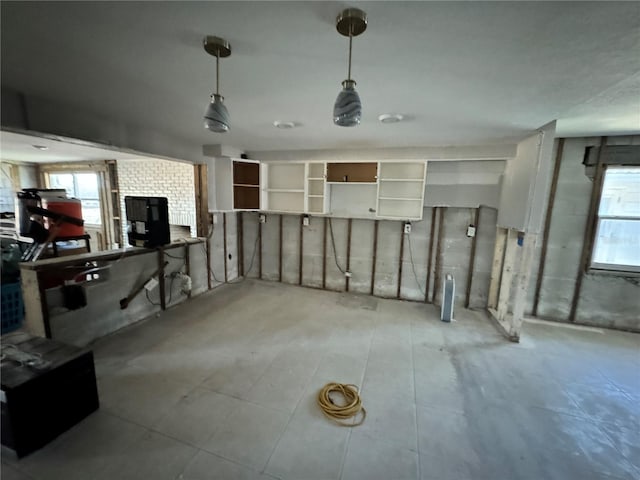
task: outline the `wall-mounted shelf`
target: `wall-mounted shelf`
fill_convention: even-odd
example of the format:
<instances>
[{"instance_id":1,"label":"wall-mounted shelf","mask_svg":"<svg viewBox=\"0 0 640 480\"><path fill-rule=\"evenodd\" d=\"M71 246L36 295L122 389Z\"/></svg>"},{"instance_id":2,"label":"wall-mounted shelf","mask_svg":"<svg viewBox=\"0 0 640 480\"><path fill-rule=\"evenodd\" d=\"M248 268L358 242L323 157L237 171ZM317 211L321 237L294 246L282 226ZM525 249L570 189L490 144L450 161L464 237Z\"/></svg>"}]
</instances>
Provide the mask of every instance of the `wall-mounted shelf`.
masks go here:
<instances>
[{"instance_id":1,"label":"wall-mounted shelf","mask_svg":"<svg viewBox=\"0 0 640 480\"><path fill-rule=\"evenodd\" d=\"M216 158L215 167L212 171L215 184L216 209L221 211L240 210L260 210L260 163L254 160L238 159L234 159L227 157Z\"/></svg>"}]
</instances>

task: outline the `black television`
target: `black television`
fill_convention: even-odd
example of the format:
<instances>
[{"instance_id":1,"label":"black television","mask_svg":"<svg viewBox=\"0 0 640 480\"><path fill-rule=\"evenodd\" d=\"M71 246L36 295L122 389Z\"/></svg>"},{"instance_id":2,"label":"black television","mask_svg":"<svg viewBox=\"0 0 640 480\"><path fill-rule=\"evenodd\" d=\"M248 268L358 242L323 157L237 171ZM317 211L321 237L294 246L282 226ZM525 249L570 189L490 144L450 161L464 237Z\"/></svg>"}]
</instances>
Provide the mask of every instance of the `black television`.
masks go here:
<instances>
[{"instance_id":1,"label":"black television","mask_svg":"<svg viewBox=\"0 0 640 480\"><path fill-rule=\"evenodd\" d=\"M139 247L152 248L161 246L170 243L170 232L168 214L168 201L166 197L147 197L125 196L125 205L127 221L128 226L127 231L128 241L130 245Z\"/></svg>"}]
</instances>

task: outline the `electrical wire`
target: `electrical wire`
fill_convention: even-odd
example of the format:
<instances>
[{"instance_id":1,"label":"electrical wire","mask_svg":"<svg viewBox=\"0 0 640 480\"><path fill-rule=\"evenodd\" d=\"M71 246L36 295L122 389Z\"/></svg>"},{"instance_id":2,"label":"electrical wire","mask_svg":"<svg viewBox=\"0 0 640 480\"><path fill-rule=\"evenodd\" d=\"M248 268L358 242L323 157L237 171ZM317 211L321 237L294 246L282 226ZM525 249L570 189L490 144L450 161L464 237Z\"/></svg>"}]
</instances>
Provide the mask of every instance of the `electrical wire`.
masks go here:
<instances>
[{"instance_id":1,"label":"electrical wire","mask_svg":"<svg viewBox=\"0 0 640 480\"><path fill-rule=\"evenodd\" d=\"M422 287L419 280L418 281L418 276L416 272L415 264L413 258L412 246L411 241L411 235L407 233L409 250L410 257L410 261L413 273L415 280L420 292L423 294L421 295L426 295L425 291Z\"/></svg>"},{"instance_id":2,"label":"electrical wire","mask_svg":"<svg viewBox=\"0 0 640 480\"><path fill-rule=\"evenodd\" d=\"M338 263L337 258L337 251L336 251L334 235L332 227L332 221L331 217L328 217L328 219L330 234L333 252L333 255L336 266L340 272L344 275L346 275L346 270L343 270Z\"/></svg>"},{"instance_id":3,"label":"electrical wire","mask_svg":"<svg viewBox=\"0 0 640 480\"><path fill-rule=\"evenodd\" d=\"M248 274L252 271L256 254L258 249L259 235L256 235L256 239L254 243L254 247L249 266L243 277L233 281L224 281L220 280L216 277L215 273L210 265L208 265L208 269L211 275L216 282L220 283L235 284L240 283L246 280ZM210 229L207 238L208 243L212 237L213 233L213 229ZM204 243L201 245L206 256L206 249Z\"/></svg>"},{"instance_id":4,"label":"electrical wire","mask_svg":"<svg viewBox=\"0 0 640 480\"><path fill-rule=\"evenodd\" d=\"M362 425L366 417L366 411L362 404L358 391L358 387L351 384L343 384L332 382L327 384L319 391L317 401L320 408L325 416L340 426L351 427ZM333 400L331 394L340 395L342 398L339 403ZM351 418L355 419L350 423L346 422ZM360 419L356 420L358 415L360 415Z\"/></svg>"}]
</instances>

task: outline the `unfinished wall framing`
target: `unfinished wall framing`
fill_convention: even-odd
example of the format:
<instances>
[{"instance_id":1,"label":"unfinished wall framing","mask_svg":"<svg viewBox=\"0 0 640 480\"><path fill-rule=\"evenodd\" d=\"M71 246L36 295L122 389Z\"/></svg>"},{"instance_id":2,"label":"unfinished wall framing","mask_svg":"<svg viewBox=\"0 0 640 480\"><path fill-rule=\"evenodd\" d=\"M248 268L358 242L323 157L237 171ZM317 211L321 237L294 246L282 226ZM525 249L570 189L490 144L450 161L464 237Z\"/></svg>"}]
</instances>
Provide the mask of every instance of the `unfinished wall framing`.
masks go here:
<instances>
[{"instance_id":1,"label":"unfinished wall framing","mask_svg":"<svg viewBox=\"0 0 640 480\"><path fill-rule=\"evenodd\" d=\"M403 234L404 222L396 221L336 218L308 216L308 225L304 225L304 215L266 214L266 221L260 224L258 212L243 212L239 214L217 214L221 219L242 216L232 228L214 228L212 248L214 252L239 243L243 256L213 255L214 271L223 273L224 269L222 260L226 259L228 272L233 264L233 274L228 274L229 282L241 272L248 278L256 278L336 291L375 295L381 297L439 304L440 297L439 287L434 279L441 278L447 273L452 273L458 285L456 304L473 308L485 308L487 304L492 253L496 227L496 210L488 207L473 208L425 207L423 221L412 222L410 235ZM467 227L476 222L476 238L466 236ZM475 274L471 280L468 274L470 267Z\"/></svg>"}]
</instances>

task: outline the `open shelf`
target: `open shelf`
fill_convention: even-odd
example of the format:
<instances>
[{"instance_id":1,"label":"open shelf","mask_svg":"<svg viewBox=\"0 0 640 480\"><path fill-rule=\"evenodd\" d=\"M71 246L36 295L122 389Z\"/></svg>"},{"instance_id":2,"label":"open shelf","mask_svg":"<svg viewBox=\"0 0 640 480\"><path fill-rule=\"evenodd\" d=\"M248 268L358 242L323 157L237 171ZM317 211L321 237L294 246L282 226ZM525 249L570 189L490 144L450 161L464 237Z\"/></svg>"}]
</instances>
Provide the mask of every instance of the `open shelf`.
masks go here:
<instances>
[{"instance_id":1,"label":"open shelf","mask_svg":"<svg viewBox=\"0 0 640 480\"><path fill-rule=\"evenodd\" d=\"M308 163L308 173L309 179L324 179L325 171L325 163Z\"/></svg>"},{"instance_id":2,"label":"open shelf","mask_svg":"<svg viewBox=\"0 0 640 480\"><path fill-rule=\"evenodd\" d=\"M287 189L273 188L269 188L265 190L270 193L304 193L304 189Z\"/></svg>"},{"instance_id":3,"label":"open shelf","mask_svg":"<svg viewBox=\"0 0 640 480\"><path fill-rule=\"evenodd\" d=\"M377 183L378 166L377 162L361 162L357 163L327 163L327 181L331 183Z\"/></svg>"},{"instance_id":4,"label":"open shelf","mask_svg":"<svg viewBox=\"0 0 640 480\"><path fill-rule=\"evenodd\" d=\"M422 198L413 198L409 197L405 198L391 197L379 197L380 200L400 201L422 201Z\"/></svg>"},{"instance_id":5,"label":"open shelf","mask_svg":"<svg viewBox=\"0 0 640 480\"><path fill-rule=\"evenodd\" d=\"M379 181L384 182L418 182L422 183L423 179L411 179L403 178L405 179L391 178L380 178Z\"/></svg>"},{"instance_id":6,"label":"open shelf","mask_svg":"<svg viewBox=\"0 0 640 480\"><path fill-rule=\"evenodd\" d=\"M424 179L425 165L423 162L382 162L379 175L380 179L406 179L413 180Z\"/></svg>"}]
</instances>

